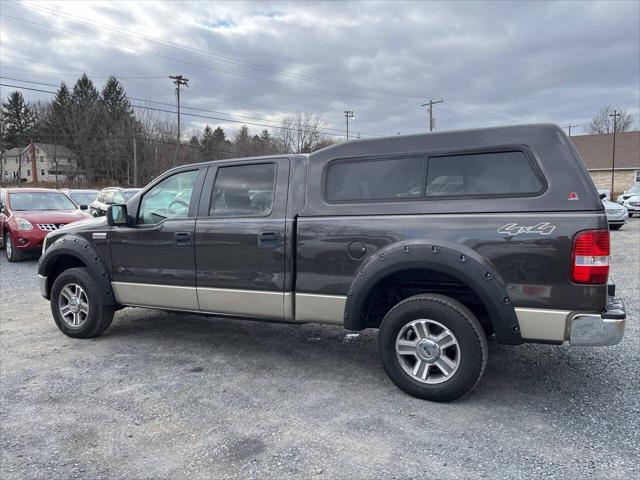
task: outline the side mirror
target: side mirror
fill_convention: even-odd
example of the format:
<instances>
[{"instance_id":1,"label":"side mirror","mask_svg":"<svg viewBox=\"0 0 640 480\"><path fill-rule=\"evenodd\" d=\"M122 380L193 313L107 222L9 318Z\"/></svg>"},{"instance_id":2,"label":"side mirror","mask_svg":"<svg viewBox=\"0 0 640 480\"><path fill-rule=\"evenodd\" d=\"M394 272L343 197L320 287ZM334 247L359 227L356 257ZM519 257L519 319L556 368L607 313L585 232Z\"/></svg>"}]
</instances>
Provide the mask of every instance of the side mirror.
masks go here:
<instances>
[{"instance_id":1,"label":"side mirror","mask_svg":"<svg viewBox=\"0 0 640 480\"><path fill-rule=\"evenodd\" d=\"M80 210L86 210L88 209L88 205L79 205Z\"/></svg>"},{"instance_id":2,"label":"side mirror","mask_svg":"<svg viewBox=\"0 0 640 480\"><path fill-rule=\"evenodd\" d=\"M107 210L107 219L108 225L113 226L127 226L127 209L125 205L118 204L109 206Z\"/></svg>"},{"instance_id":3,"label":"side mirror","mask_svg":"<svg viewBox=\"0 0 640 480\"><path fill-rule=\"evenodd\" d=\"M607 196L607 194L605 193L600 193L599 195L600 199L605 199Z\"/></svg>"}]
</instances>

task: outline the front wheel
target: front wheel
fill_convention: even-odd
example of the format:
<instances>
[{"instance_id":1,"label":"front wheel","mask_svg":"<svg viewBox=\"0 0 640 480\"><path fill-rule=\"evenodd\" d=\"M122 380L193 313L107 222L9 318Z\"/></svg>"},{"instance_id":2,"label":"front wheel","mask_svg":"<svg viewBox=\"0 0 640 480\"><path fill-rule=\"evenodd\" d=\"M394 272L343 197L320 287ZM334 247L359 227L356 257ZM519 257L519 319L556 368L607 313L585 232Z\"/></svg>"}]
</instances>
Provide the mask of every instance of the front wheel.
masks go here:
<instances>
[{"instance_id":1,"label":"front wheel","mask_svg":"<svg viewBox=\"0 0 640 480\"><path fill-rule=\"evenodd\" d=\"M610 230L618 230L624 225L620 224L613 224L609 226Z\"/></svg>"},{"instance_id":2,"label":"front wheel","mask_svg":"<svg viewBox=\"0 0 640 480\"><path fill-rule=\"evenodd\" d=\"M628 215L630 218L633 217L634 214L630 212L629 211Z\"/></svg>"},{"instance_id":3,"label":"front wheel","mask_svg":"<svg viewBox=\"0 0 640 480\"><path fill-rule=\"evenodd\" d=\"M63 272L57 277L52 286L50 303L53 316L57 326L65 335L76 338L91 338L99 335L109 327L113 318L114 307L105 303L103 294L86 268L73 268Z\"/></svg>"},{"instance_id":4,"label":"front wheel","mask_svg":"<svg viewBox=\"0 0 640 480\"><path fill-rule=\"evenodd\" d=\"M23 260L23 256L22 252L15 248L11 238L11 235L7 232L4 239L5 255L9 262L19 262Z\"/></svg>"},{"instance_id":5,"label":"front wheel","mask_svg":"<svg viewBox=\"0 0 640 480\"><path fill-rule=\"evenodd\" d=\"M413 396L423 399L435 401L449 401L463 396L471 391L479 381L486 366L488 354L487 340L481 325L472 312L459 302L447 296L432 294L422 294L405 299L390 310L382 321L378 336L378 344L384 368L389 377L400 389Z\"/></svg>"}]
</instances>

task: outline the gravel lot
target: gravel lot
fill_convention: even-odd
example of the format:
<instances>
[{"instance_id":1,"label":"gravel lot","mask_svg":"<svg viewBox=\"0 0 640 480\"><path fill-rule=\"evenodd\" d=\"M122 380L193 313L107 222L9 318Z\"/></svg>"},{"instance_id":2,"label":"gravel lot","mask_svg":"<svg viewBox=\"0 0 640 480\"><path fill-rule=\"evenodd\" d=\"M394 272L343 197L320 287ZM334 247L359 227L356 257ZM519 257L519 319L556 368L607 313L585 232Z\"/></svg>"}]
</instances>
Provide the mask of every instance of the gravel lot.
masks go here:
<instances>
[{"instance_id":1,"label":"gravel lot","mask_svg":"<svg viewBox=\"0 0 640 480\"><path fill-rule=\"evenodd\" d=\"M626 338L618 347L578 348L541 345L501 346L491 341L489 363L483 379L471 396L447 405L416 400L400 392L384 374L376 349L375 331L350 338L342 328L316 325L299 326L227 320L128 308L117 313L111 328L96 340L72 340L56 330L47 302L38 295L35 260L12 265L0 259L0 475L3 479L106 478L493 478L638 478L640 451L640 345L639 336L640 220L635 218L619 232L612 232L612 273L628 311Z\"/></svg>"}]
</instances>

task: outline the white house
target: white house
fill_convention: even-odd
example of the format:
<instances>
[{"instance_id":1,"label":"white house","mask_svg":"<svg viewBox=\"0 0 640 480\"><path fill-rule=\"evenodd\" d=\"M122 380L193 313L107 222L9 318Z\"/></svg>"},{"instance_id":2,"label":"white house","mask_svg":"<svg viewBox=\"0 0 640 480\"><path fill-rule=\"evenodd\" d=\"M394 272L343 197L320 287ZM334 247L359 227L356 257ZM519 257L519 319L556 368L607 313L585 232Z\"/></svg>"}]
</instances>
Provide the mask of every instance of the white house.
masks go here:
<instances>
[{"instance_id":1,"label":"white house","mask_svg":"<svg viewBox=\"0 0 640 480\"><path fill-rule=\"evenodd\" d=\"M67 147L60 145L40 143L31 143L25 147L15 147L2 154L2 163L1 167L2 179L6 181L21 181L27 183L38 181L48 181L65 180L76 172L76 164L75 155Z\"/></svg>"}]
</instances>

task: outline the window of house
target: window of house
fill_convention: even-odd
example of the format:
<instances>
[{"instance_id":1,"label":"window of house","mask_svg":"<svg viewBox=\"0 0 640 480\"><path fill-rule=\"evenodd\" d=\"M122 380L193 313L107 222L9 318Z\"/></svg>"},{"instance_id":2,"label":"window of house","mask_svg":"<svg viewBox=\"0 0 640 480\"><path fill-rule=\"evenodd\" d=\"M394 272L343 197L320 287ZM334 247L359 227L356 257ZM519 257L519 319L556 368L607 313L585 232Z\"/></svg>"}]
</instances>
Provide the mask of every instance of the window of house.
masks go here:
<instances>
[{"instance_id":1,"label":"window of house","mask_svg":"<svg viewBox=\"0 0 640 480\"><path fill-rule=\"evenodd\" d=\"M429 157L426 193L428 197L447 196L481 196L504 195L531 195L541 192L544 186L543 182L540 177L535 171L527 156L521 151L500 152L439 156Z\"/></svg>"},{"instance_id":2,"label":"window of house","mask_svg":"<svg viewBox=\"0 0 640 480\"><path fill-rule=\"evenodd\" d=\"M45 174L45 170L43 169L41 169L41 175L44 176Z\"/></svg>"},{"instance_id":3,"label":"window of house","mask_svg":"<svg viewBox=\"0 0 640 480\"><path fill-rule=\"evenodd\" d=\"M222 167L218 170L213 190L209 214L211 216L268 216L271 212L272 208L276 174L276 165L272 163L257 164Z\"/></svg>"},{"instance_id":4,"label":"window of house","mask_svg":"<svg viewBox=\"0 0 640 480\"><path fill-rule=\"evenodd\" d=\"M191 170L178 173L166 178L145 193L142 197L138 214L138 223L143 224L155 224L167 219L187 218L193 189L198 174L198 170Z\"/></svg>"},{"instance_id":5,"label":"window of house","mask_svg":"<svg viewBox=\"0 0 640 480\"><path fill-rule=\"evenodd\" d=\"M420 155L419 157L367 158L334 162L328 167L325 183L325 198L330 202L371 201L409 199L424 196L424 190L426 171L426 157Z\"/></svg>"},{"instance_id":6,"label":"window of house","mask_svg":"<svg viewBox=\"0 0 640 480\"><path fill-rule=\"evenodd\" d=\"M29 176L31 176L31 170L27 170L27 171L26 175Z\"/></svg>"}]
</instances>

